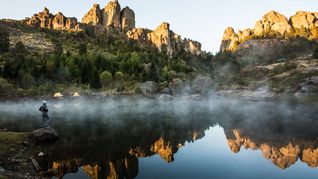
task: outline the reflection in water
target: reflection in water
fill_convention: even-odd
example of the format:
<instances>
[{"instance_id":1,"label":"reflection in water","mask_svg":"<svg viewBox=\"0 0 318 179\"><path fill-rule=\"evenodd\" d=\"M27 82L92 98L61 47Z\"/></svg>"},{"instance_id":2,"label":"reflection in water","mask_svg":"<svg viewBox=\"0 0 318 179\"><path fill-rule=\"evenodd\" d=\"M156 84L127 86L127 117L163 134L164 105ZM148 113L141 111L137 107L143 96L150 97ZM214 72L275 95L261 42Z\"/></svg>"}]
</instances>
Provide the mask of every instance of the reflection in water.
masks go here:
<instances>
[{"instance_id":1,"label":"reflection in water","mask_svg":"<svg viewBox=\"0 0 318 179\"><path fill-rule=\"evenodd\" d=\"M86 102L86 104L72 102L63 104L59 102L53 114L54 118L54 127L61 134L60 139L52 145L34 146L34 155L41 151L49 155L45 158L36 157L43 170L39 175L60 178L69 173L77 173L80 169L89 177L94 179L103 178L135 178L138 174L139 158L145 158L157 155L168 164L174 161L174 155L189 142L194 142L204 137L206 132L209 128L217 125L223 127L229 148L235 153L239 153L242 147L253 150L260 150L264 157L280 168L285 169L296 163L299 159L310 167L318 167L318 133L316 129L318 122L314 119L317 115L316 104L279 104L275 102L240 102L233 100L226 100L214 99L203 102L196 102L180 101L167 103L126 101L115 103L101 103L97 109L87 109L87 106L93 106L95 102ZM38 125L35 115L27 112L21 115L12 114L7 107L0 121L0 128L6 128L19 131L35 129ZM21 126L16 124L23 120L27 120L29 125Z\"/></svg>"}]
</instances>

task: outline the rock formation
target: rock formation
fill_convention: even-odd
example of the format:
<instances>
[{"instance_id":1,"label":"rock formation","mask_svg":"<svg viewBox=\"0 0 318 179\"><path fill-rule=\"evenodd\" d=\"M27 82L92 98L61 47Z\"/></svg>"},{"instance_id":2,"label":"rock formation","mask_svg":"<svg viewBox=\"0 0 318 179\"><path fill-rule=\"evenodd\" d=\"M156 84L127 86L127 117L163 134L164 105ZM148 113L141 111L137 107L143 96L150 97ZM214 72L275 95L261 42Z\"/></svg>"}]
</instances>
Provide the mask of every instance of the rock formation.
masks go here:
<instances>
[{"instance_id":1,"label":"rock formation","mask_svg":"<svg viewBox=\"0 0 318 179\"><path fill-rule=\"evenodd\" d=\"M125 7L121 12L121 27L124 32L125 32L134 28L135 28L135 14L133 10L128 7Z\"/></svg>"},{"instance_id":2,"label":"rock formation","mask_svg":"<svg viewBox=\"0 0 318 179\"><path fill-rule=\"evenodd\" d=\"M100 6L99 4L94 4L92 8L90 10L82 19L82 23L85 24L94 25L101 24L102 22L102 18Z\"/></svg>"},{"instance_id":3,"label":"rock formation","mask_svg":"<svg viewBox=\"0 0 318 179\"><path fill-rule=\"evenodd\" d=\"M135 14L133 10L128 7L126 7L121 10L121 6L117 0L111 0L102 10L98 4L94 4L92 8L89 11L82 19L82 24L91 25L100 25L107 29L110 27L117 28L115 29L120 29L125 32L134 28L135 28Z\"/></svg>"},{"instance_id":4,"label":"rock formation","mask_svg":"<svg viewBox=\"0 0 318 179\"><path fill-rule=\"evenodd\" d=\"M270 11L270 12L264 15L262 19L262 20L257 21L254 28L254 34L259 36L267 33L271 32L271 31L280 33L281 34L288 33L292 31L292 28L287 18L283 15L279 13L274 11Z\"/></svg>"},{"instance_id":5,"label":"rock formation","mask_svg":"<svg viewBox=\"0 0 318 179\"><path fill-rule=\"evenodd\" d=\"M318 26L318 13L314 13L308 12L300 11L295 14L295 15L290 18L290 22L293 27L296 28L300 29L303 28L308 29L313 28Z\"/></svg>"},{"instance_id":6,"label":"rock formation","mask_svg":"<svg viewBox=\"0 0 318 179\"><path fill-rule=\"evenodd\" d=\"M43 11L38 13L39 14L34 14L31 18L27 18L25 21L27 24L32 26L37 27L51 29L58 30L62 30L79 31L80 29L79 25L76 18L72 18L66 17L60 12L59 13L55 15L51 14L47 8L46 7Z\"/></svg>"},{"instance_id":7,"label":"rock formation","mask_svg":"<svg viewBox=\"0 0 318 179\"><path fill-rule=\"evenodd\" d=\"M31 26L57 30L63 30L78 31L84 29L87 31L98 34L103 33L110 28L114 28L126 33L128 39L135 41L143 45L152 45L162 51L166 51L169 56L182 51L196 55L201 54L201 45L199 42L188 39L181 39L181 36L171 31L169 23L165 22L163 23L154 30L150 30L141 28L135 28L135 14L133 10L128 7L122 8L117 0L111 0L102 10L98 4L94 4L92 8L88 11L82 19L82 23L78 23L76 18L70 18L66 17L60 12L55 15L51 14L46 7L43 12L36 14L30 18L24 21Z\"/></svg>"},{"instance_id":8,"label":"rock formation","mask_svg":"<svg viewBox=\"0 0 318 179\"><path fill-rule=\"evenodd\" d=\"M105 28L110 27L121 28L120 16L121 14L121 7L117 0L111 0L102 11L102 24L103 24Z\"/></svg>"},{"instance_id":9,"label":"rock formation","mask_svg":"<svg viewBox=\"0 0 318 179\"><path fill-rule=\"evenodd\" d=\"M285 169L296 163L298 159L307 164L308 166L313 168L318 166L318 151L315 142L313 146L308 145L308 141L301 141L295 142L295 144L291 143L276 145L262 142L258 142L258 140L253 140L248 137L243 135L237 128L232 130L225 130L225 132L229 148L233 153L238 153L243 145L245 149L257 150L261 150L264 157L272 162L273 164L282 169Z\"/></svg>"},{"instance_id":10,"label":"rock formation","mask_svg":"<svg viewBox=\"0 0 318 179\"><path fill-rule=\"evenodd\" d=\"M230 51L234 52L234 51L238 50L239 46L245 42L252 39L269 39L286 37L287 38L297 36L301 36L312 39L311 36L315 35L312 32L314 28L318 28L318 13L314 13L301 11L298 12L293 16L288 19L283 15L279 13L274 11L270 11L270 12L264 15L261 20L257 21L253 29L246 29L242 31L238 31L237 34L232 27L227 27L224 33L221 46L219 51ZM305 29L309 31L305 34L301 33L301 29Z\"/></svg>"},{"instance_id":11,"label":"rock formation","mask_svg":"<svg viewBox=\"0 0 318 179\"><path fill-rule=\"evenodd\" d=\"M181 36L175 33L171 30L170 29L170 24L166 22L164 22L160 25L153 31L147 29L135 28L127 32L126 34L129 39L134 40L142 44L150 44L156 47L159 51L166 50L168 55L172 56L171 55L176 52L180 52L182 50L192 54L199 55L201 52L201 44L198 42L187 39L181 39Z\"/></svg>"}]
</instances>

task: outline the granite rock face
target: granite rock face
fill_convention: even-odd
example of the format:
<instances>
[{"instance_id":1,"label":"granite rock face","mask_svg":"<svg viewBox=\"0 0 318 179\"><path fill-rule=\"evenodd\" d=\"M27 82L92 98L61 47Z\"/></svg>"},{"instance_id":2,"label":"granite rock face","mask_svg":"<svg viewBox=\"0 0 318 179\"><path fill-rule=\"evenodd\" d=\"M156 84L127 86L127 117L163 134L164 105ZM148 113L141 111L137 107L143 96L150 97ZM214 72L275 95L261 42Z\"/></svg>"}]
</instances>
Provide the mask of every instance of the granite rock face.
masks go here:
<instances>
[{"instance_id":1,"label":"granite rock face","mask_svg":"<svg viewBox=\"0 0 318 179\"><path fill-rule=\"evenodd\" d=\"M239 45L244 43L249 40L254 39L262 39L287 38L297 36L301 36L309 39L318 38L318 13L309 12L301 11L297 12L294 16L292 16L288 19L283 15L279 13L274 11L270 11L262 17L262 19L257 21L254 28L250 29L240 30L236 33L232 27L226 28L224 32L222 41L220 49L221 52L225 51L229 51L234 52L238 49ZM309 32L305 34L300 29L304 29Z\"/></svg>"},{"instance_id":2,"label":"granite rock face","mask_svg":"<svg viewBox=\"0 0 318 179\"><path fill-rule=\"evenodd\" d=\"M112 0L102 9L101 10L100 5L94 4L92 8L89 11L82 19L82 24L89 25L97 25L102 26L106 29L111 28L109 27L119 29L125 32L134 28L135 28L135 14L133 10L128 7L121 9L121 7L118 1L116 0Z\"/></svg>"},{"instance_id":3,"label":"granite rock face","mask_svg":"<svg viewBox=\"0 0 318 179\"><path fill-rule=\"evenodd\" d=\"M100 6L99 4L94 4L92 8L89 11L82 19L82 23L85 24L94 25L101 24L102 22L102 16Z\"/></svg>"},{"instance_id":4,"label":"granite rock face","mask_svg":"<svg viewBox=\"0 0 318 179\"><path fill-rule=\"evenodd\" d=\"M133 10L128 7L124 7L126 8L122 9L121 14L121 20L120 18L121 23L121 27L124 32L125 32L134 28L135 28L135 14Z\"/></svg>"},{"instance_id":5,"label":"granite rock face","mask_svg":"<svg viewBox=\"0 0 318 179\"><path fill-rule=\"evenodd\" d=\"M163 22L162 24L158 26L155 30L144 29L140 28L135 28L131 30L126 33L128 39L136 41L139 43L146 45L152 45L157 48L160 52L161 51L165 50L169 56L172 56L174 53L179 52L183 50L187 52L192 54L197 55L201 54L201 44L198 42L188 39L182 39L181 36L175 33L171 30L170 29L170 24L166 22Z\"/></svg>"},{"instance_id":6,"label":"granite rock face","mask_svg":"<svg viewBox=\"0 0 318 179\"><path fill-rule=\"evenodd\" d=\"M170 23L164 22L154 30L152 30L141 28L135 28L136 23L134 11L128 7L122 8L117 0L111 0L102 10L99 4L94 4L92 8L88 11L82 19L81 23L78 23L76 18L70 18L66 17L60 12L55 15L51 14L46 7L43 11L25 20L26 23L32 26L56 30L60 30L79 31L84 30L89 33L100 34L107 32L110 28L113 29L124 32L129 40L135 41L146 46L154 46L160 51L165 51L169 56L182 51L195 55L201 55L201 45L199 42L188 39L182 39L181 36L170 30Z\"/></svg>"},{"instance_id":7,"label":"granite rock face","mask_svg":"<svg viewBox=\"0 0 318 179\"><path fill-rule=\"evenodd\" d=\"M35 14L30 18L25 19L26 24L36 27L40 28L44 28L56 30L62 30L77 31L81 30L78 23L76 18L72 17L73 18L67 17L65 17L60 11L59 13L55 15L51 14L47 8L46 8L41 12L40 12L37 14Z\"/></svg>"}]
</instances>

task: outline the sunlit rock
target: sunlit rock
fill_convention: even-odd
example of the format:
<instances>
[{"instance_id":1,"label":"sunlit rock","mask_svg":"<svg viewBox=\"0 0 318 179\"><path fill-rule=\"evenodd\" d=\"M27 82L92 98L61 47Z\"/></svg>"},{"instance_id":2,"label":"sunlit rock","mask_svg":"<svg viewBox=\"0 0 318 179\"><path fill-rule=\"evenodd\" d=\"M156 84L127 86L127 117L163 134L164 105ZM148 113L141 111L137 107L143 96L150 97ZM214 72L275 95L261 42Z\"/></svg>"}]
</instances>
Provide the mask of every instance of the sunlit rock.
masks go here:
<instances>
[{"instance_id":1,"label":"sunlit rock","mask_svg":"<svg viewBox=\"0 0 318 179\"><path fill-rule=\"evenodd\" d=\"M306 163L306 164L312 168L316 168L318 165L318 147L317 149L307 148L308 149L304 149L302 152L301 160Z\"/></svg>"},{"instance_id":2,"label":"sunlit rock","mask_svg":"<svg viewBox=\"0 0 318 179\"><path fill-rule=\"evenodd\" d=\"M94 4L92 8L89 11L82 19L82 23L84 24L93 25L101 24L102 22L102 16L100 6L99 4Z\"/></svg>"},{"instance_id":3,"label":"sunlit rock","mask_svg":"<svg viewBox=\"0 0 318 179\"><path fill-rule=\"evenodd\" d=\"M120 16L121 12L121 7L118 1L116 0L111 0L102 10L101 15L102 13L102 23L105 28L112 27L117 28L121 28Z\"/></svg>"},{"instance_id":4,"label":"sunlit rock","mask_svg":"<svg viewBox=\"0 0 318 179\"><path fill-rule=\"evenodd\" d=\"M162 137L154 143L151 147L151 151L160 155L160 157L166 161L167 163L171 163L174 159L173 157L174 151L172 144L169 142L165 142L165 141Z\"/></svg>"},{"instance_id":5,"label":"sunlit rock","mask_svg":"<svg viewBox=\"0 0 318 179\"><path fill-rule=\"evenodd\" d=\"M83 171L92 179L97 179L101 177L99 177L100 169L99 165L95 164L97 165L84 165L83 167Z\"/></svg>"},{"instance_id":6,"label":"sunlit rock","mask_svg":"<svg viewBox=\"0 0 318 179\"><path fill-rule=\"evenodd\" d=\"M43 11L38 13L39 14L35 14L30 18L28 18L25 20L26 24L36 27L47 28L47 29L62 30L77 31L81 31L82 29L80 28L76 18L72 17L66 17L60 12L55 15L51 14L47 8L46 7Z\"/></svg>"},{"instance_id":7,"label":"sunlit rock","mask_svg":"<svg viewBox=\"0 0 318 179\"><path fill-rule=\"evenodd\" d=\"M63 94L59 92L57 93L56 93L52 96L55 98L62 98L63 96Z\"/></svg>"},{"instance_id":8,"label":"sunlit rock","mask_svg":"<svg viewBox=\"0 0 318 179\"><path fill-rule=\"evenodd\" d=\"M315 27L315 23L318 17L315 16L315 13L308 12L302 11L297 11L295 15L290 18L291 23L294 28L298 28L299 29L303 28L307 29Z\"/></svg>"}]
</instances>

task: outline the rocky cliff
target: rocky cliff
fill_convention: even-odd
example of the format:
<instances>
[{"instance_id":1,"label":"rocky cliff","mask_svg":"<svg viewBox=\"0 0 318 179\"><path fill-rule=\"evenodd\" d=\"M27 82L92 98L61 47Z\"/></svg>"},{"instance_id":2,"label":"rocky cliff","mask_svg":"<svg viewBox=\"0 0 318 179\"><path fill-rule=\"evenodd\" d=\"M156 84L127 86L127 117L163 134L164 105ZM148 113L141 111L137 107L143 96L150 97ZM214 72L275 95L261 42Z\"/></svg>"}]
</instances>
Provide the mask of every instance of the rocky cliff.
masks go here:
<instances>
[{"instance_id":1,"label":"rocky cliff","mask_svg":"<svg viewBox=\"0 0 318 179\"><path fill-rule=\"evenodd\" d=\"M163 22L162 24L158 26L155 30L144 29L140 28L135 28L127 32L126 34L129 39L134 40L142 44L146 45L150 44L158 48L160 50L158 51L166 50L168 55L172 56L171 55L176 52L184 51L192 54L199 55L201 52L201 45L199 42L193 41L189 39L182 39L181 36L175 33L171 30L170 29L170 24L166 22Z\"/></svg>"},{"instance_id":2,"label":"rocky cliff","mask_svg":"<svg viewBox=\"0 0 318 179\"><path fill-rule=\"evenodd\" d=\"M100 5L96 4L94 4L92 8L89 11L82 19L82 23L88 25L100 25L107 29L107 28L112 27L118 29L120 29L125 32L134 28L135 28L135 14L133 10L128 7L121 9L121 7L118 1L116 0L112 0L102 9L101 10Z\"/></svg>"},{"instance_id":3,"label":"rocky cliff","mask_svg":"<svg viewBox=\"0 0 318 179\"><path fill-rule=\"evenodd\" d=\"M51 14L47 8L46 7L43 11L33 15L31 18L28 18L24 20L26 24L36 27L47 28L47 29L62 30L79 31L80 29L79 25L76 18L72 17L73 18L67 17L65 17L60 11L59 13L55 15Z\"/></svg>"},{"instance_id":4,"label":"rocky cliff","mask_svg":"<svg viewBox=\"0 0 318 179\"><path fill-rule=\"evenodd\" d=\"M292 16L288 19L283 15L275 11L271 11L264 15L261 20L257 21L253 29L240 30L236 33L232 27L226 28L223 37L221 46L220 51L236 51L239 47L239 45L247 41L252 39L277 38L289 38L293 37L298 36L304 37L311 40L313 39L317 39L318 35L318 13L307 12L301 11L297 12L294 16Z\"/></svg>"},{"instance_id":5,"label":"rocky cliff","mask_svg":"<svg viewBox=\"0 0 318 179\"><path fill-rule=\"evenodd\" d=\"M226 51L235 52L239 58L249 62L253 60L260 62L260 60L265 63L274 62L280 59L287 58L288 54L292 53L295 49L301 52L311 49L310 46L310 41L318 39L318 13L300 11L288 19L283 15L275 11L271 11L262 17L262 19L257 21L254 27L255 28L242 30L235 32L232 27L228 27L224 32L220 50L222 52Z\"/></svg>"},{"instance_id":6,"label":"rocky cliff","mask_svg":"<svg viewBox=\"0 0 318 179\"><path fill-rule=\"evenodd\" d=\"M181 36L170 30L170 25L165 22L163 23L154 30L150 30L142 28L135 28L135 14L133 10L128 7L122 8L117 0L111 0L105 7L101 9L99 4L94 4L92 8L88 11L82 19L81 23L78 23L76 18L70 18L66 17L60 12L55 15L51 14L46 7L43 12L36 14L30 18L26 19L25 22L31 26L44 28L58 30L65 30L78 31L86 28L87 27L93 27L95 33L99 34L105 32L110 28L114 28L127 34L128 39L136 41L143 45L152 45L162 51L162 50L167 51L168 55L172 56L172 54L184 51L196 55L201 54L201 43L187 39L181 39Z\"/></svg>"}]
</instances>

